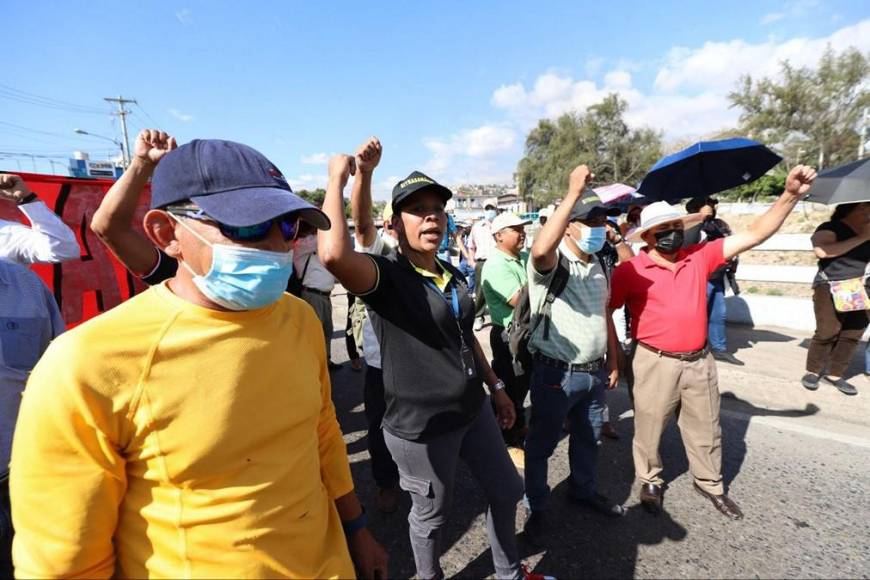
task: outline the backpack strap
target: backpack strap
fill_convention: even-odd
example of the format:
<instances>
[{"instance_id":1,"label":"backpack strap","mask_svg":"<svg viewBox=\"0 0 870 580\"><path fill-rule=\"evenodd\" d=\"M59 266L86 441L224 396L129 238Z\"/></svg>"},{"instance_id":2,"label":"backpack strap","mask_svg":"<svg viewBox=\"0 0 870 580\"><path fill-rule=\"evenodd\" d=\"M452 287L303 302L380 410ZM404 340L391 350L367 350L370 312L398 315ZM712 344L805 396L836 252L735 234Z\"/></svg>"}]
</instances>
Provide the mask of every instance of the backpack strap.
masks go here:
<instances>
[{"instance_id":1,"label":"backpack strap","mask_svg":"<svg viewBox=\"0 0 870 580\"><path fill-rule=\"evenodd\" d=\"M548 287L548 291L538 317L531 329L529 335L531 337L542 320L544 320L544 329L543 340L549 340L550 318L550 314L553 302L564 290L567 284L570 274L569 266L567 258L560 253L559 258L553 278Z\"/></svg>"}]
</instances>

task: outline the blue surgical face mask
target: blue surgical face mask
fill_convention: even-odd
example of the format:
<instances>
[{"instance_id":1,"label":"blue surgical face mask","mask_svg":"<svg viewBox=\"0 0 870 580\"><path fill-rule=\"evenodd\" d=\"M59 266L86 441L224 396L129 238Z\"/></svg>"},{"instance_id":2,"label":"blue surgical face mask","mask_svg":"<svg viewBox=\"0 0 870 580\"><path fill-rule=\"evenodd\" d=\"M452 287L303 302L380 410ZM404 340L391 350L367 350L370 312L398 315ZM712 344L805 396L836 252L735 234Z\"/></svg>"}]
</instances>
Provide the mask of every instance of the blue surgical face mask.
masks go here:
<instances>
[{"instance_id":1,"label":"blue surgical face mask","mask_svg":"<svg viewBox=\"0 0 870 580\"><path fill-rule=\"evenodd\" d=\"M583 227L581 231L580 239L577 243L580 250L587 254L594 254L603 248L606 238L606 227Z\"/></svg>"},{"instance_id":2,"label":"blue surgical face mask","mask_svg":"<svg viewBox=\"0 0 870 580\"><path fill-rule=\"evenodd\" d=\"M212 248L212 266L206 274L200 276L185 261L180 262L193 276L193 281L200 292L213 302L227 309L236 311L253 310L270 305L282 297L293 268L293 252L275 252L223 244L212 244L178 218L173 216L183 227Z\"/></svg>"},{"instance_id":3,"label":"blue surgical face mask","mask_svg":"<svg viewBox=\"0 0 870 580\"><path fill-rule=\"evenodd\" d=\"M485 210L484 215L487 220L490 221L494 220L497 215L497 211L495 210Z\"/></svg>"}]
</instances>

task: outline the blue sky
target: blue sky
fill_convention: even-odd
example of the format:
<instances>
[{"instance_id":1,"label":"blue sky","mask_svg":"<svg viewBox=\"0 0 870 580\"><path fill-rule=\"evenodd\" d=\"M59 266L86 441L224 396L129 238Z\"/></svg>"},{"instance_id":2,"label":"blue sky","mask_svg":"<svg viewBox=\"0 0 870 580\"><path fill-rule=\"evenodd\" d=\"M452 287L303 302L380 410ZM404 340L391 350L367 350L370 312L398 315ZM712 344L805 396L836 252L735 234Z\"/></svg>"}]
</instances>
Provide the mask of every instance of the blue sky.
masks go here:
<instances>
[{"instance_id":1,"label":"blue sky","mask_svg":"<svg viewBox=\"0 0 870 580\"><path fill-rule=\"evenodd\" d=\"M521 155L524 136L537 119L588 106L613 90L630 101L629 122L661 129L670 141L692 138L733 124L738 113L727 108L727 93L741 73L774 74L781 58L812 65L828 42L837 49L852 45L870 51L870 4L865 0L795 0L791 1L711 2L368 2L78 2L11 1L4 3L4 44L0 85L0 151L18 153L17 159L0 153L0 168L33 170L33 160L20 154L61 155L74 149L90 150L93 159L108 156L112 143L72 133L75 128L117 138L121 132L102 97L120 95L138 99L131 120L132 131L157 125L185 141L197 138L224 138L251 144L273 160L297 188L324 186L328 154L351 151L369 135L378 134L386 150L376 178L376 195L384 198L395 180L417 168L444 182L508 182ZM84 112L36 106L16 90L89 108ZM35 159L39 172L61 171L59 156L53 168L46 159Z\"/></svg>"}]
</instances>

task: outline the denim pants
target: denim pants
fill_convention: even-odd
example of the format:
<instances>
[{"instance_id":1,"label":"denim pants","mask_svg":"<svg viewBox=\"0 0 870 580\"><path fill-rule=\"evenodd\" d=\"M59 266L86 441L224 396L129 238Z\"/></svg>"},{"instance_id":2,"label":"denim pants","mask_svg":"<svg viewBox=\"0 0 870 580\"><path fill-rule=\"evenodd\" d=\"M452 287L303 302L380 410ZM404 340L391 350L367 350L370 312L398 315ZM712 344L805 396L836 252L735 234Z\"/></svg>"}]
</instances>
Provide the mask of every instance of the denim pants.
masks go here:
<instances>
[{"instance_id":1,"label":"denim pants","mask_svg":"<svg viewBox=\"0 0 870 580\"><path fill-rule=\"evenodd\" d=\"M8 479L5 475L0 482L0 578L13 578L12 549L12 544L14 533L11 516L11 512Z\"/></svg>"},{"instance_id":2,"label":"denim pants","mask_svg":"<svg viewBox=\"0 0 870 580\"><path fill-rule=\"evenodd\" d=\"M401 488L409 492L412 500L412 507L408 517L411 545L419 578L443 578L444 574L439 561L442 550L442 532L452 505L455 475L458 461L462 459L485 494L488 504L486 523L497 578L521 578L520 559L516 540L515 523L517 503L522 496L522 481L506 450L493 412L487 397L474 421L467 426L425 440L411 441L397 437L385 430L384 435L386 443L399 468Z\"/></svg>"},{"instance_id":3,"label":"denim pants","mask_svg":"<svg viewBox=\"0 0 870 580\"><path fill-rule=\"evenodd\" d=\"M712 351L723 352L727 350L726 327L725 281L724 278L720 280L710 280L707 284L708 339Z\"/></svg>"},{"instance_id":4,"label":"denim pants","mask_svg":"<svg viewBox=\"0 0 870 580\"><path fill-rule=\"evenodd\" d=\"M550 491L547 481L548 461L560 438L564 421L568 418L569 438L570 494L579 499L588 498L596 492L596 473L599 442L604 415L605 402L606 368L595 373L573 372L559 369L535 359L531 381L531 419L525 447L525 504L531 511L542 511L546 509Z\"/></svg>"},{"instance_id":5,"label":"denim pants","mask_svg":"<svg viewBox=\"0 0 870 580\"><path fill-rule=\"evenodd\" d=\"M870 340L865 347L865 351L864 355L865 361L865 373L870 375Z\"/></svg>"},{"instance_id":6,"label":"denim pants","mask_svg":"<svg viewBox=\"0 0 870 580\"><path fill-rule=\"evenodd\" d=\"M398 469L385 443L383 431L381 427L386 407L382 369L367 365L365 373L364 388L364 411L368 425L367 440L373 476L378 487L382 489L392 489L397 487L399 479Z\"/></svg>"}]
</instances>

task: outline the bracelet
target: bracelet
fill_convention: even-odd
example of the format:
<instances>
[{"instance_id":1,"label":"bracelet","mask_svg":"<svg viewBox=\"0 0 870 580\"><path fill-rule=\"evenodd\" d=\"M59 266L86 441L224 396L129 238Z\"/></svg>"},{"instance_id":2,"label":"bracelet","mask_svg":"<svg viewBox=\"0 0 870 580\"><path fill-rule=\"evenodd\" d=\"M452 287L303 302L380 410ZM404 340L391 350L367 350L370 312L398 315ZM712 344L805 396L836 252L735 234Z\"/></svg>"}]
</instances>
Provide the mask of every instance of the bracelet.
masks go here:
<instances>
[{"instance_id":1,"label":"bracelet","mask_svg":"<svg viewBox=\"0 0 870 580\"><path fill-rule=\"evenodd\" d=\"M364 506L361 505L362 510L360 515L353 519L342 523L345 535L349 537L363 528L367 527L367 518Z\"/></svg>"},{"instance_id":2,"label":"bracelet","mask_svg":"<svg viewBox=\"0 0 870 580\"><path fill-rule=\"evenodd\" d=\"M22 205L30 203L35 201L39 198L38 197L36 193L31 192L30 194L16 202L17 205Z\"/></svg>"},{"instance_id":3,"label":"bracelet","mask_svg":"<svg viewBox=\"0 0 870 580\"><path fill-rule=\"evenodd\" d=\"M500 391L505 389L505 384L500 378L496 383L490 386L490 392L493 393Z\"/></svg>"}]
</instances>

